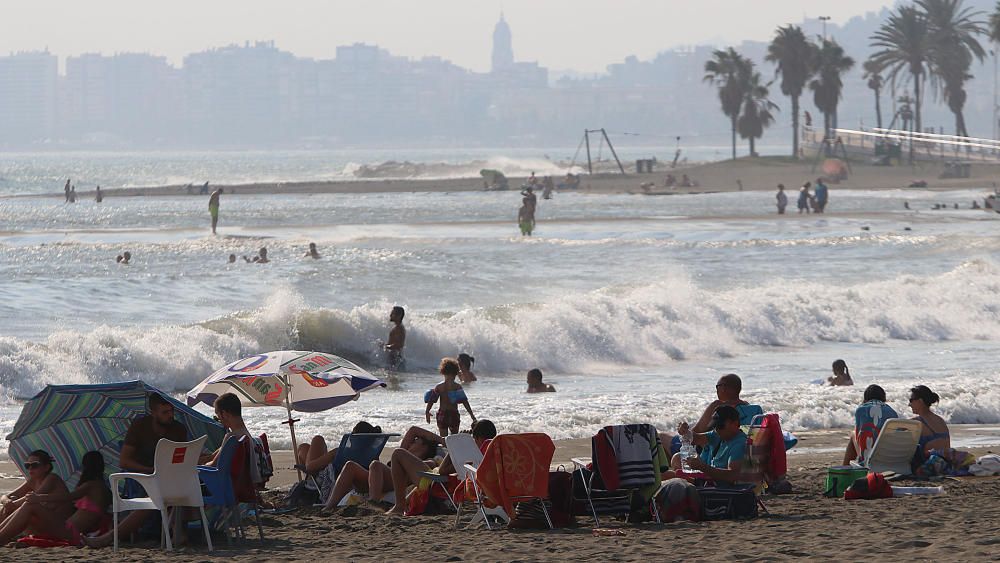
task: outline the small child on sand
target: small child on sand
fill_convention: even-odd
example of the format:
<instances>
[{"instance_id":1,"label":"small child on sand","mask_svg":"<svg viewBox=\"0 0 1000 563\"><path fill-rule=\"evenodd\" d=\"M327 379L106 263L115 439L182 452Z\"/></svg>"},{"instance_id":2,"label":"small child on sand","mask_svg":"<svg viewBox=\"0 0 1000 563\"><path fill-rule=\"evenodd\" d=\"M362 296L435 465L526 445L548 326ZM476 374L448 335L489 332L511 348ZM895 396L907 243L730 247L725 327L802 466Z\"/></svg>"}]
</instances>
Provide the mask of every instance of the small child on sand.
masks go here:
<instances>
[{"instance_id":1,"label":"small child on sand","mask_svg":"<svg viewBox=\"0 0 1000 563\"><path fill-rule=\"evenodd\" d=\"M552 385L543 383L543 377L542 372L536 368L531 370L527 373L528 393L553 392L557 391Z\"/></svg>"},{"instance_id":2,"label":"small child on sand","mask_svg":"<svg viewBox=\"0 0 1000 563\"><path fill-rule=\"evenodd\" d=\"M439 371L445 380L426 392L424 398L426 405L426 421L430 423L430 414L433 404L440 401L439 409L436 415L436 420L440 436L444 437L450 434L458 434L460 426L460 416L457 405L462 404L469 414L473 424L477 422L462 386L455 381L460 371L459 363L453 358L444 358L441 362Z\"/></svg>"}]
</instances>

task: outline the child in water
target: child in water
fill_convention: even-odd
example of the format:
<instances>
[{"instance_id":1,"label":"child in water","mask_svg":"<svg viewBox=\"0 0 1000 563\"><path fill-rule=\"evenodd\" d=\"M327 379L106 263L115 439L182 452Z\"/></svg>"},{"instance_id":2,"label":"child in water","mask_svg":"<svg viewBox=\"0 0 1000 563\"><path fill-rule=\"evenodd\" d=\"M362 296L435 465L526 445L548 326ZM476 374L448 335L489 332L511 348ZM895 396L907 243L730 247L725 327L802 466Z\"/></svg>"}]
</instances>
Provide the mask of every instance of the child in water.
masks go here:
<instances>
[{"instance_id":1,"label":"child in water","mask_svg":"<svg viewBox=\"0 0 1000 563\"><path fill-rule=\"evenodd\" d=\"M477 378L471 370L472 365L475 361L475 358L466 353L462 353L457 356L457 360L460 368L459 379L462 383L469 383L477 381Z\"/></svg>"},{"instance_id":2,"label":"child in water","mask_svg":"<svg viewBox=\"0 0 1000 563\"><path fill-rule=\"evenodd\" d=\"M440 402L436 418L440 436L444 437L450 434L458 434L460 426L460 416L457 405L462 404L469 414L473 424L477 422L462 386L455 381L460 371L459 363L453 358L444 358L441 362L439 372L444 376L444 380L426 392L424 399L426 404L426 421L430 424L431 414L431 409L434 403Z\"/></svg>"},{"instance_id":3,"label":"child in water","mask_svg":"<svg viewBox=\"0 0 1000 563\"><path fill-rule=\"evenodd\" d=\"M835 374L827 379L828 384L832 386L849 386L853 385L853 381L849 372L848 366L844 360L838 359L832 364L833 374Z\"/></svg>"},{"instance_id":4,"label":"child in water","mask_svg":"<svg viewBox=\"0 0 1000 563\"><path fill-rule=\"evenodd\" d=\"M553 392L557 391L552 385L543 383L543 376L541 371L538 368L530 370L527 374L527 382L528 386L527 393Z\"/></svg>"}]
</instances>

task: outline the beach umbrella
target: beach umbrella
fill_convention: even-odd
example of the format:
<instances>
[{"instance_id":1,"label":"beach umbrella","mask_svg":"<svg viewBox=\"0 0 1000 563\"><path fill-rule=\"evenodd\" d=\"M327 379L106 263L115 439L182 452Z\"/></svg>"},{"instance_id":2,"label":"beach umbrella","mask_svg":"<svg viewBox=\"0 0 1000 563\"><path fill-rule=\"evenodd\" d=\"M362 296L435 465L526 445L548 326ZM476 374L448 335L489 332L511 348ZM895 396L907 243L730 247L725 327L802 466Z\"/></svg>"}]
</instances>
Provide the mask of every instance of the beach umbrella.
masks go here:
<instances>
[{"instance_id":1,"label":"beach umbrella","mask_svg":"<svg viewBox=\"0 0 1000 563\"><path fill-rule=\"evenodd\" d=\"M119 464L121 446L132 420L147 415L147 394L157 392L175 406L175 419L185 426L190 437L208 436L206 447L213 450L221 445L225 430L215 421L140 380L120 383L83 385L49 385L25 404L12 432L7 436L10 460L21 468L32 450L44 450L54 458L54 471L63 478L72 490L79 477L80 461L87 451L99 451L104 457L106 474L122 471Z\"/></svg>"},{"instance_id":2,"label":"beach umbrella","mask_svg":"<svg viewBox=\"0 0 1000 563\"><path fill-rule=\"evenodd\" d=\"M239 397L243 405L252 407L265 406L284 407L288 417L286 422L290 429L293 451L298 449L293 425L299 420L292 418L292 411L319 412L333 408L358 398L362 392L378 387L385 387L385 383L351 362L331 354L303 351L277 351L252 356L235 361L215 371L186 395L189 406L202 402L211 406L221 394L230 392Z\"/></svg>"}]
</instances>

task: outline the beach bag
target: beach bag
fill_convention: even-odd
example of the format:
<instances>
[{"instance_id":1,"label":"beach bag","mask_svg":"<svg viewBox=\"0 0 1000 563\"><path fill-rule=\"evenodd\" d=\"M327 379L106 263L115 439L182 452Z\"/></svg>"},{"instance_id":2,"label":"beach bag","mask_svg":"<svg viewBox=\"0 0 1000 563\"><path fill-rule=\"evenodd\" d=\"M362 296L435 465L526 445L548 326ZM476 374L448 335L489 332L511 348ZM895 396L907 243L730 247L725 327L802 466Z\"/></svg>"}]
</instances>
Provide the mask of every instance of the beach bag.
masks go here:
<instances>
[{"instance_id":1,"label":"beach bag","mask_svg":"<svg viewBox=\"0 0 1000 563\"><path fill-rule=\"evenodd\" d=\"M317 490L306 487L306 481L301 481L292 486L285 500L286 505L290 507L311 506L320 503L320 495Z\"/></svg>"},{"instance_id":2,"label":"beach bag","mask_svg":"<svg viewBox=\"0 0 1000 563\"><path fill-rule=\"evenodd\" d=\"M873 472L868 474L865 478L859 478L845 491L844 498L848 500L864 499L869 500L885 498L891 498L893 495L893 490L882 474Z\"/></svg>"},{"instance_id":3,"label":"beach bag","mask_svg":"<svg viewBox=\"0 0 1000 563\"><path fill-rule=\"evenodd\" d=\"M994 454L987 454L980 457L979 460L968 468L969 473L976 476L985 476L1000 475L1000 455Z\"/></svg>"},{"instance_id":4,"label":"beach bag","mask_svg":"<svg viewBox=\"0 0 1000 563\"><path fill-rule=\"evenodd\" d=\"M844 496L844 492L858 479L867 477L868 472L868 468L849 466L835 466L827 469L827 474L824 489L824 496L832 498L840 498Z\"/></svg>"},{"instance_id":5,"label":"beach bag","mask_svg":"<svg viewBox=\"0 0 1000 563\"><path fill-rule=\"evenodd\" d=\"M563 469L549 472L549 499L544 501L554 528L562 528L570 526L573 521L573 475ZM538 500L534 500L526 502L519 502L516 506L514 518L509 522L508 527L514 529L547 529L548 525Z\"/></svg>"},{"instance_id":6,"label":"beach bag","mask_svg":"<svg viewBox=\"0 0 1000 563\"><path fill-rule=\"evenodd\" d=\"M674 478L664 482L656 495L655 500L662 522L669 523L685 520L690 521L698 521L702 518L702 504L698 488L686 480L678 478Z\"/></svg>"},{"instance_id":7,"label":"beach bag","mask_svg":"<svg viewBox=\"0 0 1000 563\"><path fill-rule=\"evenodd\" d=\"M751 485L746 487L723 488L717 487L699 487L698 491L701 502L702 519L707 520L740 519L754 518L758 517L758 506L756 496Z\"/></svg>"}]
</instances>

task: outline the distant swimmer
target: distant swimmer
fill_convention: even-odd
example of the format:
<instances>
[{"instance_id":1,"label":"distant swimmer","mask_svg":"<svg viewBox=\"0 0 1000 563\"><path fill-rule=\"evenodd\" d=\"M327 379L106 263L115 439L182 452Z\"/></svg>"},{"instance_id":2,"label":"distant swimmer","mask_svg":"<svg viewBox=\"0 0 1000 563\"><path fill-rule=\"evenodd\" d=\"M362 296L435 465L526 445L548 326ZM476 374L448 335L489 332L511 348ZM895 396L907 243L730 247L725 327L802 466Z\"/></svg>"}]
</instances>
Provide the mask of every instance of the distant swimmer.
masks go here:
<instances>
[{"instance_id":1,"label":"distant swimmer","mask_svg":"<svg viewBox=\"0 0 1000 563\"><path fill-rule=\"evenodd\" d=\"M309 243L309 247L308 251L305 255L306 258L318 259L321 257L318 253L316 243L312 242Z\"/></svg>"},{"instance_id":2,"label":"distant swimmer","mask_svg":"<svg viewBox=\"0 0 1000 563\"><path fill-rule=\"evenodd\" d=\"M405 328L402 323L405 315L405 311L403 307L395 305L391 311L389 319L395 326L390 330L387 341L384 346L384 350L387 356L389 371L401 371L405 369L405 361L403 357L403 352L405 345L406 333Z\"/></svg>"},{"instance_id":3,"label":"distant swimmer","mask_svg":"<svg viewBox=\"0 0 1000 563\"><path fill-rule=\"evenodd\" d=\"M131 255L129 251L125 251L122 255L118 255L116 258L116 262L120 264L127 265L130 263Z\"/></svg>"},{"instance_id":4,"label":"distant swimmer","mask_svg":"<svg viewBox=\"0 0 1000 563\"><path fill-rule=\"evenodd\" d=\"M95 191L95 201L100 204L103 200L103 193L102 195L101 189L99 185L97 185Z\"/></svg>"},{"instance_id":5,"label":"distant swimmer","mask_svg":"<svg viewBox=\"0 0 1000 563\"><path fill-rule=\"evenodd\" d=\"M71 179L67 179L64 189L65 195L65 203L69 203L70 198L71 184Z\"/></svg>"},{"instance_id":6,"label":"distant swimmer","mask_svg":"<svg viewBox=\"0 0 1000 563\"><path fill-rule=\"evenodd\" d=\"M261 247L259 250L257 255L252 258L246 256L242 256L244 260L249 263L256 263L258 264L269 263L269 260L267 256L267 251L266 247Z\"/></svg>"},{"instance_id":7,"label":"distant swimmer","mask_svg":"<svg viewBox=\"0 0 1000 563\"><path fill-rule=\"evenodd\" d=\"M211 221L212 235L216 234L216 229L219 215L220 197L224 192L223 188L220 187L211 194L208 205L209 210L211 217ZM206 182L205 186L207 187L208 183Z\"/></svg>"},{"instance_id":8,"label":"distant swimmer","mask_svg":"<svg viewBox=\"0 0 1000 563\"><path fill-rule=\"evenodd\" d=\"M785 210L788 203L788 199L786 194L784 190L784 184L778 184L778 191L776 195L776 199L778 214L785 214Z\"/></svg>"},{"instance_id":9,"label":"distant swimmer","mask_svg":"<svg viewBox=\"0 0 1000 563\"><path fill-rule=\"evenodd\" d=\"M229 256L228 263L230 263L231 264L236 262L237 258L238 257L234 254L230 254Z\"/></svg>"},{"instance_id":10,"label":"distant swimmer","mask_svg":"<svg viewBox=\"0 0 1000 563\"><path fill-rule=\"evenodd\" d=\"M477 381L477 378L471 370L472 366L475 362L475 358L466 353L462 353L457 356L457 360L459 367L459 379L461 383L469 383Z\"/></svg>"},{"instance_id":11,"label":"distant swimmer","mask_svg":"<svg viewBox=\"0 0 1000 563\"><path fill-rule=\"evenodd\" d=\"M908 210L911 209L909 204L908 201L904 201L904 208Z\"/></svg>"},{"instance_id":12,"label":"distant swimmer","mask_svg":"<svg viewBox=\"0 0 1000 563\"><path fill-rule=\"evenodd\" d=\"M979 205L977 200L973 200L971 208L972 209L976 210L977 209L981 209L980 205Z\"/></svg>"},{"instance_id":13,"label":"distant swimmer","mask_svg":"<svg viewBox=\"0 0 1000 563\"><path fill-rule=\"evenodd\" d=\"M543 383L543 376L542 371L536 368L530 370L527 374L527 385L528 383L527 393L532 393L555 392L556 390L552 385Z\"/></svg>"},{"instance_id":14,"label":"distant swimmer","mask_svg":"<svg viewBox=\"0 0 1000 563\"><path fill-rule=\"evenodd\" d=\"M799 196L797 201L798 213L801 214L804 212L808 215L810 212L810 200L813 198L809 191L811 186L811 182L806 182L800 189Z\"/></svg>"},{"instance_id":15,"label":"distant swimmer","mask_svg":"<svg viewBox=\"0 0 1000 563\"><path fill-rule=\"evenodd\" d=\"M854 384L845 360L839 359L832 363L833 375L827 379L827 383L832 386L850 386Z\"/></svg>"}]
</instances>

